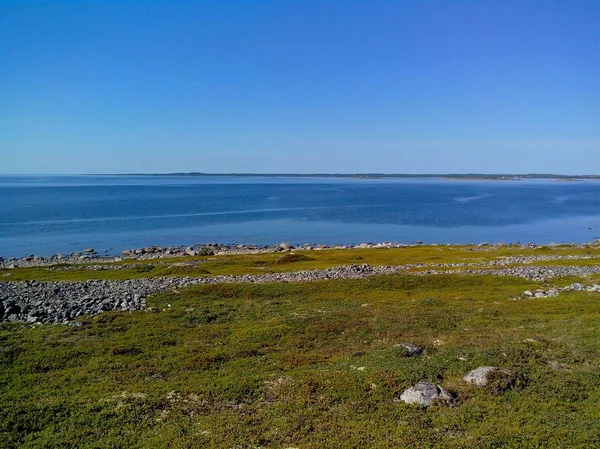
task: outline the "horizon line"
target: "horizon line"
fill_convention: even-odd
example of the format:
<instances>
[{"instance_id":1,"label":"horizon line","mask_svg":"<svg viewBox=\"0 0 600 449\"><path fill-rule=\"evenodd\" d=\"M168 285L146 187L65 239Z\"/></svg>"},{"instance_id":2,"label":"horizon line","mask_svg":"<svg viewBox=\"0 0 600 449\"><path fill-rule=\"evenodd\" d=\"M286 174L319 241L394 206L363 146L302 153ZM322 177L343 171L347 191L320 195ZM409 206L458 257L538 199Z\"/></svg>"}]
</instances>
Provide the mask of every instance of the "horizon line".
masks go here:
<instances>
[{"instance_id":1,"label":"horizon line","mask_svg":"<svg viewBox=\"0 0 600 449\"><path fill-rule=\"evenodd\" d=\"M258 172L200 172L191 171L187 172L142 172L120 173L0 173L0 176L177 176L276 176L299 177L346 177L367 176L372 177L376 176L385 177L494 177L502 178L513 177L563 178L585 178L596 177L600 178L600 174L575 174L541 173L532 172L526 173L485 173L473 172L451 173L394 173L372 172L350 172L346 173L340 172L336 173L332 172L302 173L268 172L264 173Z\"/></svg>"}]
</instances>

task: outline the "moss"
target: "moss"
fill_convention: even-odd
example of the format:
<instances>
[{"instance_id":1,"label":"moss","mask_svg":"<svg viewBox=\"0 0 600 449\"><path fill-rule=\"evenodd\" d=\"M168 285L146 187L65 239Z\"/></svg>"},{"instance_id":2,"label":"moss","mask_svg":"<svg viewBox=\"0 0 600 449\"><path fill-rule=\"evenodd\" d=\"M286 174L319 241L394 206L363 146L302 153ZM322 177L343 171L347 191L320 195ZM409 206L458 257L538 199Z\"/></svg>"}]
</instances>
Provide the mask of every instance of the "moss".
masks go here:
<instances>
[{"instance_id":1,"label":"moss","mask_svg":"<svg viewBox=\"0 0 600 449\"><path fill-rule=\"evenodd\" d=\"M293 284L234 284L200 285L147 298L154 312L110 313L81 319L81 327L0 323L0 446L9 448L68 447L300 447L304 448L413 447L594 447L598 445L598 400L600 396L600 302L595 293L566 292L555 298L517 302L510 299L537 284L519 278L451 275L427 276L395 275L356 280L338 280ZM458 396L455 407L433 407L426 410L393 402L393 398L420 380L442 385ZM293 262L294 268L346 261L360 253L367 263L410 260L418 256L410 250L371 250L354 254L313 252L315 260ZM285 268L274 263L278 254L220 258L199 262L200 268L222 273L257 269L263 261L270 269ZM503 366L514 372L516 377L492 390L476 389L461 380L466 373L479 366ZM420 357L400 357L394 345L407 342L426 349ZM422 257L462 258L462 251L420 249ZM550 360L569 365L570 372L552 370ZM139 275L156 275L166 267L156 263L156 269Z\"/></svg>"},{"instance_id":2,"label":"moss","mask_svg":"<svg viewBox=\"0 0 600 449\"><path fill-rule=\"evenodd\" d=\"M282 256L276 259L274 263L277 264L284 264L297 262L302 261L315 261L315 259L311 257L302 254L294 253L289 253L287 254Z\"/></svg>"}]
</instances>

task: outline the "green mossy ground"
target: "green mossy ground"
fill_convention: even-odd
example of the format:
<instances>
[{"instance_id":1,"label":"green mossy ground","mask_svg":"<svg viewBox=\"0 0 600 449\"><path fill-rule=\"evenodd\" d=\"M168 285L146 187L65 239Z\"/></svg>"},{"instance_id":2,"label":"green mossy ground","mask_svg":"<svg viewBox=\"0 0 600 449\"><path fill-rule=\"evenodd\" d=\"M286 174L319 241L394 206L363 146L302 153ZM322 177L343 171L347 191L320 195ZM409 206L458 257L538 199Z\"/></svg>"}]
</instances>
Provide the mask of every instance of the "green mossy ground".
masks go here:
<instances>
[{"instance_id":1,"label":"green mossy ground","mask_svg":"<svg viewBox=\"0 0 600 449\"><path fill-rule=\"evenodd\" d=\"M392 275L359 280L338 280L296 284L231 284L207 285L156 295L148 300L151 311L106 314L83 319L81 326L0 324L0 447L15 448L367 448L440 447L447 448L600 448L600 294L574 291L553 298L517 300L511 298L540 285L520 278L448 275L428 276ZM507 366L520 375L515 389L497 395L465 384L461 379L470 370L483 365ZM393 402L403 390L422 380L440 384L458 396L454 407L433 406L427 409ZM408 342L426 349L419 357L406 357L393 345ZM325 251L309 254L317 261L300 261L283 265L315 267L329 254ZM374 263L373 254L393 254L366 249L361 255L365 262ZM243 271L254 257L238 257ZM269 264L282 255L260 255ZM565 365L561 371L551 368L551 361ZM476 257L494 256L489 253L476 253Z\"/></svg>"}]
</instances>

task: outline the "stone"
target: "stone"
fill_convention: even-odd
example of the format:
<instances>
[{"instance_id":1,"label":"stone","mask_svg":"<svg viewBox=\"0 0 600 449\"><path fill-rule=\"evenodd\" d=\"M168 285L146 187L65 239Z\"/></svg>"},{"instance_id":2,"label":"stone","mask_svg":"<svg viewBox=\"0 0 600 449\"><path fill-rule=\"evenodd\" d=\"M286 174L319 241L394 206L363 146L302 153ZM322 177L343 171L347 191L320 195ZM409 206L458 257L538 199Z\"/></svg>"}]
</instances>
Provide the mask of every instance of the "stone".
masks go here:
<instances>
[{"instance_id":1,"label":"stone","mask_svg":"<svg viewBox=\"0 0 600 449\"><path fill-rule=\"evenodd\" d=\"M577 291L581 291L583 290L583 286L579 283L572 283L570 286L570 290Z\"/></svg>"},{"instance_id":2,"label":"stone","mask_svg":"<svg viewBox=\"0 0 600 449\"><path fill-rule=\"evenodd\" d=\"M290 243L284 242L279 245L279 249L280 248L283 250L290 250L294 248L294 246Z\"/></svg>"},{"instance_id":3,"label":"stone","mask_svg":"<svg viewBox=\"0 0 600 449\"><path fill-rule=\"evenodd\" d=\"M526 290L523 294L527 296L532 297L534 296L533 292L529 291L531 290Z\"/></svg>"},{"instance_id":4,"label":"stone","mask_svg":"<svg viewBox=\"0 0 600 449\"><path fill-rule=\"evenodd\" d=\"M416 356L420 355L423 351L423 349L409 343L403 343L395 345L394 344L394 348L400 348L403 353L403 355L410 356Z\"/></svg>"},{"instance_id":5,"label":"stone","mask_svg":"<svg viewBox=\"0 0 600 449\"><path fill-rule=\"evenodd\" d=\"M410 404L416 404L427 407L436 402L440 402L453 403L454 398L447 390L437 385L427 382L420 382L412 387L405 390L400 397L400 401Z\"/></svg>"},{"instance_id":6,"label":"stone","mask_svg":"<svg viewBox=\"0 0 600 449\"><path fill-rule=\"evenodd\" d=\"M510 370L505 368L490 366L483 366L475 369L469 372L462 380L479 387L488 387L495 392L500 392L513 387L516 380L515 374Z\"/></svg>"},{"instance_id":7,"label":"stone","mask_svg":"<svg viewBox=\"0 0 600 449\"><path fill-rule=\"evenodd\" d=\"M14 304L7 307L6 306L5 314L8 315L14 314L17 315L21 313L21 307L18 305Z\"/></svg>"},{"instance_id":8,"label":"stone","mask_svg":"<svg viewBox=\"0 0 600 449\"><path fill-rule=\"evenodd\" d=\"M548 364L553 370L558 371L562 371L571 372L570 368L568 366L561 363L557 361L550 361Z\"/></svg>"},{"instance_id":9,"label":"stone","mask_svg":"<svg viewBox=\"0 0 600 449\"><path fill-rule=\"evenodd\" d=\"M94 251L94 249L92 248L87 248L82 251L85 253L93 253Z\"/></svg>"}]
</instances>

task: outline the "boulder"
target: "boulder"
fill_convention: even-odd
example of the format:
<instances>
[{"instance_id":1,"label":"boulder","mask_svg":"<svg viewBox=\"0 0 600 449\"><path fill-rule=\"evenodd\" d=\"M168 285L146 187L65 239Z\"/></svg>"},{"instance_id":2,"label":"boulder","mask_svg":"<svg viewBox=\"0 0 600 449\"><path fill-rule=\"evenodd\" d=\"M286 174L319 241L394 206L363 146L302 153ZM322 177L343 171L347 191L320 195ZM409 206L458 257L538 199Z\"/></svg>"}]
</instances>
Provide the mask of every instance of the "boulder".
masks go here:
<instances>
[{"instance_id":1,"label":"boulder","mask_svg":"<svg viewBox=\"0 0 600 449\"><path fill-rule=\"evenodd\" d=\"M505 368L489 366L483 366L475 369L469 372L462 380L479 387L486 387L495 392L501 392L511 388L515 385L516 378L515 374L510 370Z\"/></svg>"},{"instance_id":2,"label":"boulder","mask_svg":"<svg viewBox=\"0 0 600 449\"><path fill-rule=\"evenodd\" d=\"M82 251L85 253L93 253L94 251L94 249L92 248L87 248Z\"/></svg>"},{"instance_id":3,"label":"boulder","mask_svg":"<svg viewBox=\"0 0 600 449\"><path fill-rule=\"evenodd\" d=\"M279 245L279 249L280 248L285 251L286 250L290 250L294 248L294 246L290 243L284 242Z\"/></svg>"},{"instance_id":4,"label":"boulder","mask_svg":"<svg viewBox=\"0 0 600 449\"><path fill-rule=\"evenodd\" d=\"M436 402L443 402L450 403L455 399L448 391L441 387L428 382L420 382L412 387L407 389L401 394L400 399L403 402L410 404L418 404L424 407L427 407Z\"/></svg>"}]
</instances>

